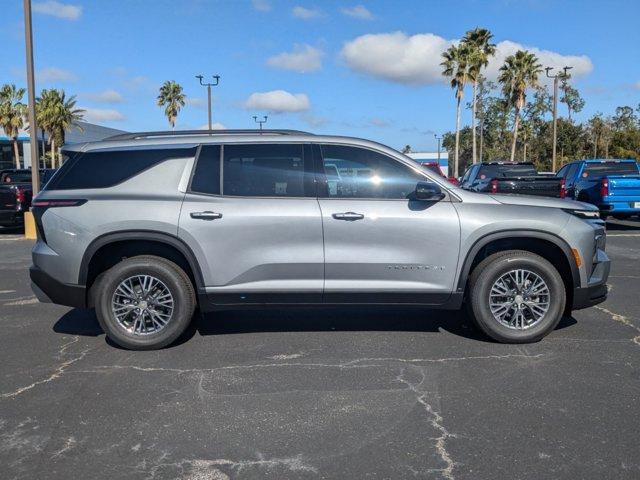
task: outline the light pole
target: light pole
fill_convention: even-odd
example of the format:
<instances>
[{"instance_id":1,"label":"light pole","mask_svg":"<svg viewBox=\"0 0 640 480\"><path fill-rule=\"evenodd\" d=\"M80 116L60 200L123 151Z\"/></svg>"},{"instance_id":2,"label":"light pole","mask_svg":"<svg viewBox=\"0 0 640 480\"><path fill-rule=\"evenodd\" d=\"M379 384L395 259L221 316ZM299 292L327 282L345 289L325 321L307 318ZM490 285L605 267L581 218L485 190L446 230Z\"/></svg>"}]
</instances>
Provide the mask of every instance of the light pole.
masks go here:
<instances>
[{"instance_id":1,"label":"light pole","mask_svg":"<svg viewBox=\"0 0 640 480\"><path fill-rule=\"evenodd\" d=\"M259 124L259 128L261 132L263 129L263 124L267 122L268 118L265 114L265 117L264 115L262 120L258 120L258 116L253 115L255 116L253 116L254 122L255 122Z\"/></svg>"},{"instance_id":2,"label":"light pole","mask_svg":"<svg viewBox=\"0 0 640 480\"><path fill-rule=\"evenodd\" d=\"M438 165L440 165L441 151L441 146L440 148L442 137L443 136L439 136L436 134L434 134L434 136L437 141L437 153Z\"/></svg>"},{"instance_id":3,"label":"light pole","mask_svg":"<svg viewBox=\"0 0 640 480\"><path fill-rule=\"evenodd\" d=\"M203 81L204 75L198 75L195 77L199 79L201 85L207 87L208 99L208 130L212 130L212 109L211 86L217 86L219 83L220 75L212 75L216 83L204 83Z\"/></svg>"},{"instance_id":4,"label":"light pole","mask_svg":"<svg viewBox=\"0 0 640 480\"><path fill-rule=\"evenodd\" d=\"M550 71L553 70L553 67L546 67L545 70L546 76L553 79L554 90L553 101L553 136L552 159L552 171L556 172L556 161L557 133L557 112L558 90L559 78L567 76L567 71L574 67L566 66L563 69L563 73L558 73L554 75L550 75Z\"/></svg>"},{"instance_id":5,"label":"light pole","mask_svg":"<svg viewBox=\"0 0 640 480\"><path fill-rule=\"evenodd\" d=\"M32 177L32 192L34 196L39 192L40 185L38 145L37 136L38 131L36 122L35 103L35 90L34 71L33 54L32 31L31 0L23 0L24 10L25 34L26 54L27 76L28 100L28 118L30 130L31 175Z\"/></svg>"}]
</instances>

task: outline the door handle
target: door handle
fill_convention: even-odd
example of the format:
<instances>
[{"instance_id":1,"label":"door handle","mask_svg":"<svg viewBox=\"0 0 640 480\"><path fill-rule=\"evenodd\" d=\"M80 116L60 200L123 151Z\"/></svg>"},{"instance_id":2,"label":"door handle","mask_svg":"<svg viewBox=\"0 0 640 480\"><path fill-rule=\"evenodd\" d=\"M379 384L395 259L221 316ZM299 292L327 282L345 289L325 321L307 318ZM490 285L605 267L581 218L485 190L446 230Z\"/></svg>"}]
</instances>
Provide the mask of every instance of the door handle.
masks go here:
<instances>
[{"instance_id":1,"label":"door handle","mask_svg":"<svg viewBox=\"0 0 640 480\"><path fill-rule=\"evenodd\" d=\"M345 212L343 213L336 213L332 214L332 218L339 220L353 221L363 219L365 215L353 212Z\"/></svg>"},{"instance_id":2,"label":"door handle","mask_svg":"<svg viewBox=\"0 0 640 480\"><path fill-rule=\"evenodd\" d=\"M220 213L209 211L204 211L202 212L192 212L190 213L190 217L194 219L211 220L218 219L222 218L222 214Z\"/></svg>"}]
</instances>

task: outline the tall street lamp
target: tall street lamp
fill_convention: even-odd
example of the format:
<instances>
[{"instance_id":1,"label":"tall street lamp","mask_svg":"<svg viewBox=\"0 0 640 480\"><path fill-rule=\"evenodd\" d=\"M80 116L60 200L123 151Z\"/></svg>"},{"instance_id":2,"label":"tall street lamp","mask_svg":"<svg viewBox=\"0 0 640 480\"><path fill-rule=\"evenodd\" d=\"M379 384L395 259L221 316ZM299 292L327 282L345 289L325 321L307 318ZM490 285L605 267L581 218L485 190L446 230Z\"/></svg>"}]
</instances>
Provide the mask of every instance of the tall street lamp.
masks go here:
<instances>
[{"instance_id":1,"label":"tall street lamp","mask_svg":"<svg viewBox=\"0 0 640 480\"><path fill-rule=\"evenodd\" d=\"M438 165L440 165L441 151L441 144L442 136L438 136L437 134L434 134L434 136L437 141L437 145L438 145L437 149L437 153Z\"/></svg>"},{"instance_id":2,"label":"tall street lamp","mask_svg":"<svg viewBox=\"0 0 640 480\"><path fill-rule=\"evenodd\" d=\"M197 75L196 78L198 78L201 85L207 87L208 99L208 130L212 130L212 110L211 87L216 86L219 84L220 75L213 75L214 83L207 83L203 82L204 75Z\"/></svg>"},{"instance_id":3,"label":"tall street lamp","mask_svg":"<svg viewBox=\"0 0 640 480\"><path fill-rule=\"evenodd\" d=\"M566 66L563 68L563 72L564 73L560 72L554 75L550 75L550 71L552 71L554 67L546 67L545 70L546 76L553 79L554 88L553 105L553 136L552 159L552 171L556 172L557 161L556 157L557 139L557 110L558 92L559 78L566 78L568 70L574 68L570 66Z\"/></svg>"},{"instance_id":4,"label":"tall street lamp","mask_svg":"<svg viewBox=\"0 0 640 480\"><path fill-rule=\"evenodd\" d=\"M262 120L258 120L258 116L253 116L254 122L258 123L260 131L264 130L263 129L263 124L267 122L268 118L266 115L264 115Z\"/></svg>"},{"instance_id":5,"label":"tall street lamp","mask_svg":"<svg viewBox=\"0 0 640 480\"><path fill-rule=\"evenodd\" d=\"M30 132L31 175L32 177L32 192L34 196L39 192L40 186L38 145L37 136L38 129L36 123L35 100L35 90L32 35L32 27L31 0L23 0L24 10L25 34L26 54L27 76L28 100L28 117Z\"/></svg>"}]
</instances>

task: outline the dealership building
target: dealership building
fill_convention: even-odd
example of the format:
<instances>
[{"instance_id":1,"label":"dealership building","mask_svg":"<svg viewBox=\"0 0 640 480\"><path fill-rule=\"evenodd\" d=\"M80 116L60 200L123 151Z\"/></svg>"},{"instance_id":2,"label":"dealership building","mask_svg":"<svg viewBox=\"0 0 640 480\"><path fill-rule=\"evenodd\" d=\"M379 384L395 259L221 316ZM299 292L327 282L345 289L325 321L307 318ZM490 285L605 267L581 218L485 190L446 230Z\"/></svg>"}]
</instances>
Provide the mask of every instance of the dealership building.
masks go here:
<instances>
[{"instance_id":1,"label":"dealership building","mask_svg":"<svg viewBox=\"0 0 640 480\"><path fill-rule=\"evenodd\" d=\"M65 138L66 144L81 143L94 141L98 141L110 136L125 132L95 124L80 121L76 123L79 128L75 127L68 129L65 133ZM10 138L0 132L0 170L15 168L13 145ZM28 168L31 166L30 143L30 131L20 131L18 138L18 145L20 160L20 164L22 168ZM42 149L42 136L40 131L37 136L39 144L39 148Z\"/></svg>"}]
</instances>

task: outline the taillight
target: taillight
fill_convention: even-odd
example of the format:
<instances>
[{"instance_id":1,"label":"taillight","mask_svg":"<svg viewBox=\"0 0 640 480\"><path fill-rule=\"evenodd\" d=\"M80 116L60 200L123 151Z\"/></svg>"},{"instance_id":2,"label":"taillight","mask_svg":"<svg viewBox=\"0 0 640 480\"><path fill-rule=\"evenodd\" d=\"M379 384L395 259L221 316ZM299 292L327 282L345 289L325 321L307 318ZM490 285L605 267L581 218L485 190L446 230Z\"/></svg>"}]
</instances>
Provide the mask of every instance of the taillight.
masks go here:
<instances>
[{"instance_id":1,"label":"taillight","mask_svg":"<svg viewBox=\"0 0 640 480\"><path fill-rule=\"evenodd\" d=\"M37 200L32 202L32 206L35 207L51 208L54 207L69 207L80 206L88 201L84 199L53 199L51 200Z\"/></svg>"},{"instance_id":2,"label":"taillight","mask_svg":"<svg viewBox=\"0 0 640 480\"><path fill-rule=\"evenodd\" d=\"M560 181L560 186L559 197L562 198L566 198L566 183L564 178L561 178Z\"/></svg>"},{"instance_id":3,"label":"taillight","mask_svg":"<svg viewBox=\"0 0 640 480\"><path fill-rule=\"evenodd\" d=\"M604 197L609 195L609 185L608 180L607 178L603 178L601 179L600 192L600 197Z\"/></svg>"},{"instance_id":4,"label":"taillight","mask_svg":"<svg viewBox=\"0 0 640 480\"><path fill-rule=\"evenodd\" d=\"M16 190L16 201L19 203L25 203L26 198L24 189L18 188Z\"/></svg>"},{"instance_id":5,"label":"taillight","mask_svg":"<svg viewBox=\"0 0 640 480\"><path fill-rule=\"evenodd\" d=\"M491 193L494 194L498 193L498 182L496 179L492 179L490 183L491 187Z\"/></svg>"}]
</instances>

